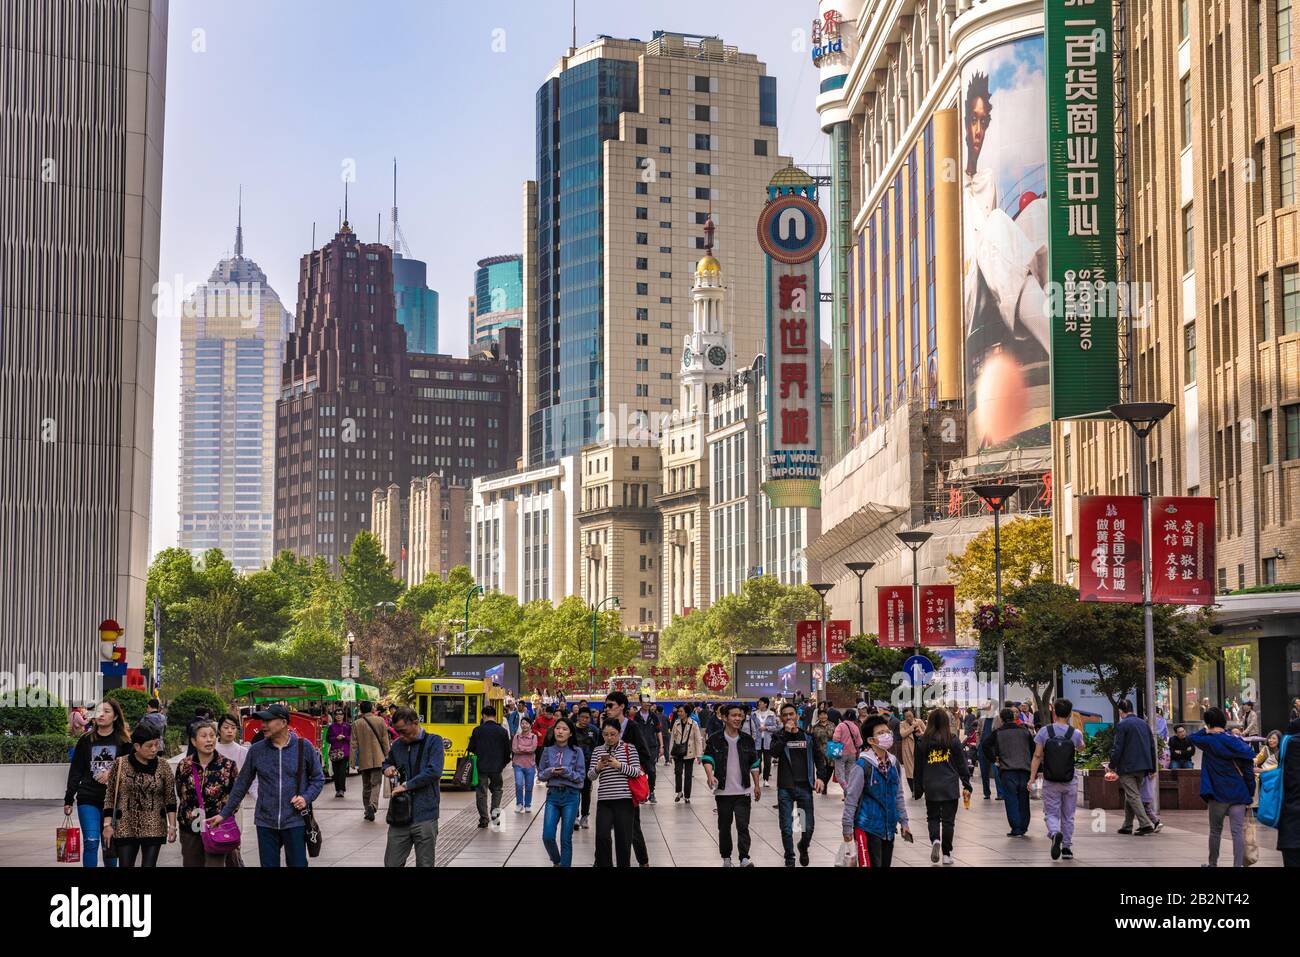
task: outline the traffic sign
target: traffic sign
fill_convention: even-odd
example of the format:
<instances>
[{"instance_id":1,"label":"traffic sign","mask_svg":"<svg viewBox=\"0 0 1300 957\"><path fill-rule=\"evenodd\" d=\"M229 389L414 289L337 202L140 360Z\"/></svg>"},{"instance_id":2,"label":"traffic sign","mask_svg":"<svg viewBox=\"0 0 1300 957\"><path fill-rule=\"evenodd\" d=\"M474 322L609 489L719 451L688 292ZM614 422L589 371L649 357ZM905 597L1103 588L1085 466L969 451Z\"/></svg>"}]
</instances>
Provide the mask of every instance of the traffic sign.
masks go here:
<instances>
[{"instance_id":1,"label":"traffic sign","mask_svg":"<svg viewBox=\"0 0 1300 957\"><path fill-rule=\"evenodd\" d=\"M914 685L919 684L924 685L929 683L933 678L935 667L933 663L926 655L913 655L904 662L902 670L908 683Z\"/></svg>"}]
</instances>

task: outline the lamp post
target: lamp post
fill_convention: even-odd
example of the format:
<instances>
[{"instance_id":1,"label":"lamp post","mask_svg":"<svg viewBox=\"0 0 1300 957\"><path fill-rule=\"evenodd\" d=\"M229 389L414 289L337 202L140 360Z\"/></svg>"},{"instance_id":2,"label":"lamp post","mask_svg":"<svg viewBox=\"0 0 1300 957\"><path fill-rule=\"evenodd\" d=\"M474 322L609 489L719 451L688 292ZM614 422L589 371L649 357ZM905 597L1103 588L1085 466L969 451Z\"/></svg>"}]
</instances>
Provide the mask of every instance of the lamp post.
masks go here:
<instances>
[{"instance_id":1,"label":"lamp post","mask_svg":"<svg viewBox=\"0 0 1300 957\"><path fill-rule=\"evenodd\" d=\"M592 610L592 633L591 662L590 667L593 674L596 667L596 657L598 626L598 614L600 610L606 604L612 602L615 608L621 607L617 596L609 596L594 606ZM589 676L589 685L592 679Z\"/></svg>"},{"instance_id":2,"label":"lamp post","mask_svg":"<svg viewBox=\"0 0 1300 957\"><path fill-rule=\"evenodd\" d=\"M821 600L819 627L819 640L821 655L821 678L818 689L824 699L826 698L825 689L828 683L828 664L826 634L826 595L834 588L834 583L815 583L810 585L819 595Z\"/></svg>"},{"instance_id":3,"label":"lamp post","mask_svg":"<svg viewBox=\"0 0 1300 957\"><path fill-rule=\"evenodd\" d=\"M475 584L467 592L465 601L464 624L464 631L465 641L468 642L470 637L470 601L476 594L482 596L484 592L483 586Z\"/></svg>"},{"instance_id":4,"label":"lamp post","mask_svg":"<svg viewBox=\"0 0 1300 957\"><path fill-rule=\"evenodd\" d=\"M1142 503L1143 534L1142 539L1142 564L1145 664L1145 703L1148 723L1154 741L1157 735L1157 726L1155 700L1155 674L1150 530L1151 524L1151 509L1147 456L1147 439L1157 424L1173 410L1173 404L1162 402L1131 402L1112 405L1109 410L1115 418L1125 422L1133 429L1138 441L1138 488ZM1159 812L1159 786L1153 788L1153 807Z\"/></svg>"},{"instance_id":5,"label":"lamp post","mask_svg":"<svg viewBox=\"0 0 1300 957\"><path fill-rule=\"evenodd\" d=\"M995 608L999 623L998 659L998 697L996 705L1000 710L1005 700L1005 650L1001 632L1001 559L1000 536L1000 515L1006 504L1020 490L1018 485L997 483L977 485L972 490L992 509L994 518Z\"/></svg>"},{"instance_id":6,"label":"lamp post","mask_svg":"<svg viewBox=\"0 0 1300 957\"><path fill-rule=\"evenodd\" d=\"M902 543L909 548L912 554L913 576L913 617L914 639L914 655L920 654L920 623L921 619L919 603L920 593L918 563L918 555L920 547L931 538L933 533L925 531L910 530L895 533L895 537Z\"/></svg>"},{"instance_id":7,"label":"lamp post","mask_svg":"<svg viewBox=\"0 0 1300 957\"><path fill-rule=\"evenodd\" d=\"M847 568L856 574L858 581L859 629L858 635L865 635L865 625L863 587L863 580L866 573L874 566L875 562L863 561L845 563Z\"/></svg>"},{"instance_id":8,"label":"lamp post","mask_svg":"<svg viewBox=\"0 0 1300 957\"><path fill-rule=\"evenodd\" d=\"M355 678L359 676L354 673L354 646L356 638L355 633L349 629L347 636L348 661L347 674L343 676L346 678Z\"/></svg>"}]
</instances>

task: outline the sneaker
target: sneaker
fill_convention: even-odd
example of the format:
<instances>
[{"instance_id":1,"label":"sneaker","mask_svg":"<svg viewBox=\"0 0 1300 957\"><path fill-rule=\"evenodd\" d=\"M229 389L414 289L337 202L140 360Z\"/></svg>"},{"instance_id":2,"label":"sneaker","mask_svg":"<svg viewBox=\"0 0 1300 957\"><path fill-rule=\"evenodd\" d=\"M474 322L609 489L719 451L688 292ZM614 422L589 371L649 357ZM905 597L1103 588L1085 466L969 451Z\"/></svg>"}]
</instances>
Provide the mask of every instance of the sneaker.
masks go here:
<instances>
[{"instance_id":1,"label":"sneaker","mask_svg":"<svg viewBox=\"0 0 1300 957\"><path fill-rule=\"evenodd\" d=\"M1153 831L1157 832L1161 831L1163 826L1161 821L1158 820L1153 822Z\"/></svg>"},{"instance_id":2,"label":"sneaker","mask_svg":"<svg viewBox=\"0 0 1300 957\"><path fill-rule=\"evenodd\" d=\"M362 818L366 821L371 822L375 821L375 810L367 808Z\"/></svg>"},{"instance_id":3,"label":"sneaker","mask_svg":"<svg viewBox=\"0 0 1300 957\"><path fill-rule=\"evenodd\" d=\"M1130 835L1134 833L1131 825L1129 826L1124 826L1118 829L1116 833L1120 835Z\"/></svg>"},{"instance_id":4,"label":"sneaker","mask_svg":"<svg viewBox=\"0 0 1300 957\"><path fill-rule=\"evenodd\" d=\"M500 821L501 812L499 808L493 808L490 813L491 822L495 823Z\"/></svg>"},{"instance_id":5,"label":"sneaker","mask_svg":"<svg viewBox=\"0 0 1300 957\"><path fill-rule=\"evenodd\" d=\"M930 857L932 864L938 863L941 856L941 842L938 840L933 840Z\"/></svg>"},{"instance_id":6,"label":"sneaker","mask_svg":"<svg viewBox=\"0 0 1300 957\"><path fill-rule=\"evenodd\" d=\"M523 810L523 813L527 814L531 814L532 810L531 806L525 806Z\"/></svg>"},{"instance_id":7,"label":"sneaker","mask_svg":"<svg viewBox=\"0 0 1300 957\"><path fill-rule=\"evenodd\" d=\"M681 792L677 792L674 799L674 803L681 802L683 797Z\"/></svg>"},{"instance_id":8,"label":"sneaker","mask_svg":"<svg viewBox=\"0 0 1300 957\"><path fill-rule=\"evenodd\" d=\"M586 816L582 816L579 820L578 827L582 829L588 829L589 825L589 818Z\"/></svg>"},{"instance_id":9,"label":"sneaker","mask_svg":"<svg viewBox=\"0 0 1300 957\"><path fill-rule=\"evenodd\" d=\"M1153 826L1142 826L1135 832L1136 836L1146 836L1156 832L1157 828Z\"/></svg>"},{"instance_id":10,"label":"sneaker","mask_svg":"<svg viewBox=\"0 0 1300 957\"><path fill-rule=\"evenodd\" d=\"M514 813L519 814L523 812L523 806L518 804L514 806Z\"/></svg>"},{"instance_id":11,"label":"sneaker","mask_svg":"<svg viewBox=\"0 0 1300 957\"><path fill-rule=\"evenodd\" d=\"M741 858L739 866L743 868L749 868L754 866L752 862L749 858Z\"/></svg>"},{"instance_id":12,"label":"sneaker","mask_svg":"<svg viewBox=\"0 0 1300 957\"><path fill-rule=\"evenodd\" d=\"M648 799L650 803L655 804L653 803L657 803L656 800L654 793L650 794Z\"/></svg>"},{"instance_id":13,"label":"sneaker","mask_svg":"<svg viewBox=\"0 0 1300 957\"><path fill-rule=\"evenodd\" d=\"M688 805L690 804L690 800L689 796L684 798L684 803Z\"/></svg>"},{"instance_id":14,"label":"sneaker","mask_svg":"<svg viewBox=\"0 0 1300 957\"><path fill-rule=\"evenodd\" d=\"M481 829L489 828L490 821L480 820L477 826Z\"/></svg>"},{"instance_id":15,"label":"sneaker","mask_svg":"<svg viewBox=\"0 0 1300 957\"><path fill-rule=\"evenodd\" d=\"M341 799L345 797L345 794L342 792L336 792L334 796L336 800L337 799Z\"/></svg>"},{"instance_id":16,"label":"sneaker","mask_svg":"<svg viewBox=\"0 0 1300 957\"><path fill-rule=\"evenodd\" d=\"M810 865L808 847L799 847L799 860L800 866L806 867Z\"/></svg>"},{"instance_id":17,"label":"sneaker","mask_svg":"<svg viewBox=\"0 0 1300 957\"><path fill-rule=\"evenodd\" d=\"M953 865L954 861L951 854L943 854L942 857L942 865Z\"/></svg>"},{"instance_id":18,"label":"sneaker","mask_svg":"<svg viewBox=\"0 0 1300 957\"><path fill-rule=\"evenodd\" d=\"M734 866L731 858L724 858L722 861L722 866L725 868L729 868Z\"/></svg>"},{"instance_id":19,"label":"sneaker","mask_svg":"<svg viewBox=\"0 0 1300 957\"><path fill-rule=\"evenodd\" d=\"M1016 837L1020 836L1020 832L1015 830L1010 830L1012 831L1007 832L1006 837Z\"/></svg>"},{"instance_id":20,"label":"sneaker","mask_svg":"<svg viewBox=\"0 0 1300 957\"><path fill-rule=\"evenodd\" d=\"M1063 847L1061 850L1061 858L1068 860L1072 860L1074 856L1070 847Z\"/></svg>"},{"instance_id":21,"label":"sneaker","mask_svg":"<svg viewBox=\"0 0 1300 957\"><path fill-rule=\"evenodd\" d=\"M1063 838L1063 834L1059 832L1052 834L1052 844L1050 854L1052 860L1057 860L1061 857Z\"/></svg>"}]
</instances>

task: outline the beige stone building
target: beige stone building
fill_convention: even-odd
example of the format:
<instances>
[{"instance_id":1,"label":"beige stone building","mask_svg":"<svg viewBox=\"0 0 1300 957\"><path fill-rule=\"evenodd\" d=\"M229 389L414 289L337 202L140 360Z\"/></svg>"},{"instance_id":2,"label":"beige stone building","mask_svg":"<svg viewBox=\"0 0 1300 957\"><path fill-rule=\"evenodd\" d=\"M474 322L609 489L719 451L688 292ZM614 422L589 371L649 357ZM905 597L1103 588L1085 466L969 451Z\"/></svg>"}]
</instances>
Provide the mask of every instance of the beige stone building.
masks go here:
<instances>
[{"instance_id":1,"label":"beige stone building","mask_svg":"<svg viewBox=\"0 0 1300 957\"><path fill-rule=\"evenodd\" d=\"M413 479L406 491L395 483L372 492L371 527L385 555L396 564L396 574L410 587L422 582L430 575L445 577L456 565L470 565L470 489L451 483L440 472Z\"/></svg>"}]
</instances>

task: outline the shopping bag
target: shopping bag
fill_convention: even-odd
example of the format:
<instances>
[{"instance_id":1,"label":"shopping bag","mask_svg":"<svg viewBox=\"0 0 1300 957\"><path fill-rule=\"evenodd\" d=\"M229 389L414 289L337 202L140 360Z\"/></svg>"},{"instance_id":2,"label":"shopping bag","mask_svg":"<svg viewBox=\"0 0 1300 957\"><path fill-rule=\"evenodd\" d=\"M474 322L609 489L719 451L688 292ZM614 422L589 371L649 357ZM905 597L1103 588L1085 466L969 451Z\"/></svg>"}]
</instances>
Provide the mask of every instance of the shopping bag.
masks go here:
<instances>
[{"instance_id":1,"label":"shopping bag","mask_svg":"<svg viewBox=\"0 0 1300 957\"><path fill-rule=\"evenodd\" d=\"M1257 841L1257 827L1255 818L1248 810L1244 826L1244 838L1245 842L1244 855L1244 866L1249 867L1259 862L1259 849Z\"/></svg>"},{"instance_id":2,"label":"shopping bag","mask_svg":"<svg viewBox=\"0 0 1300 957\"><path fill-rule=\"evenodd\" d=\"M79 863L81 859L81 839L79 827L73 826L71 822L71 815L65 815L64 825L56 828L56 863Z\"/></svg>"},{"instance_id":3,"label":"shopping bag","mask_svg":"<svg viewBox=\"0 0 1300 957\"><path fill-rule=\"evenodd\" d=\"M473 756L466 756L457 760L452 780L452 784L459 787L469 787L476 786L475 761Z\"/></svg>"},{"instance_id":4,"label":"shopping bag","mask_svg":"<svg viewBox=\"0 0 1300 957\"><path fill-rule=\"evenodd\" d=\"M834 866L839 867L856 867L858 863L856 847L853 842L841 842L835 856Z\"/></svg>"}]
</instances>

